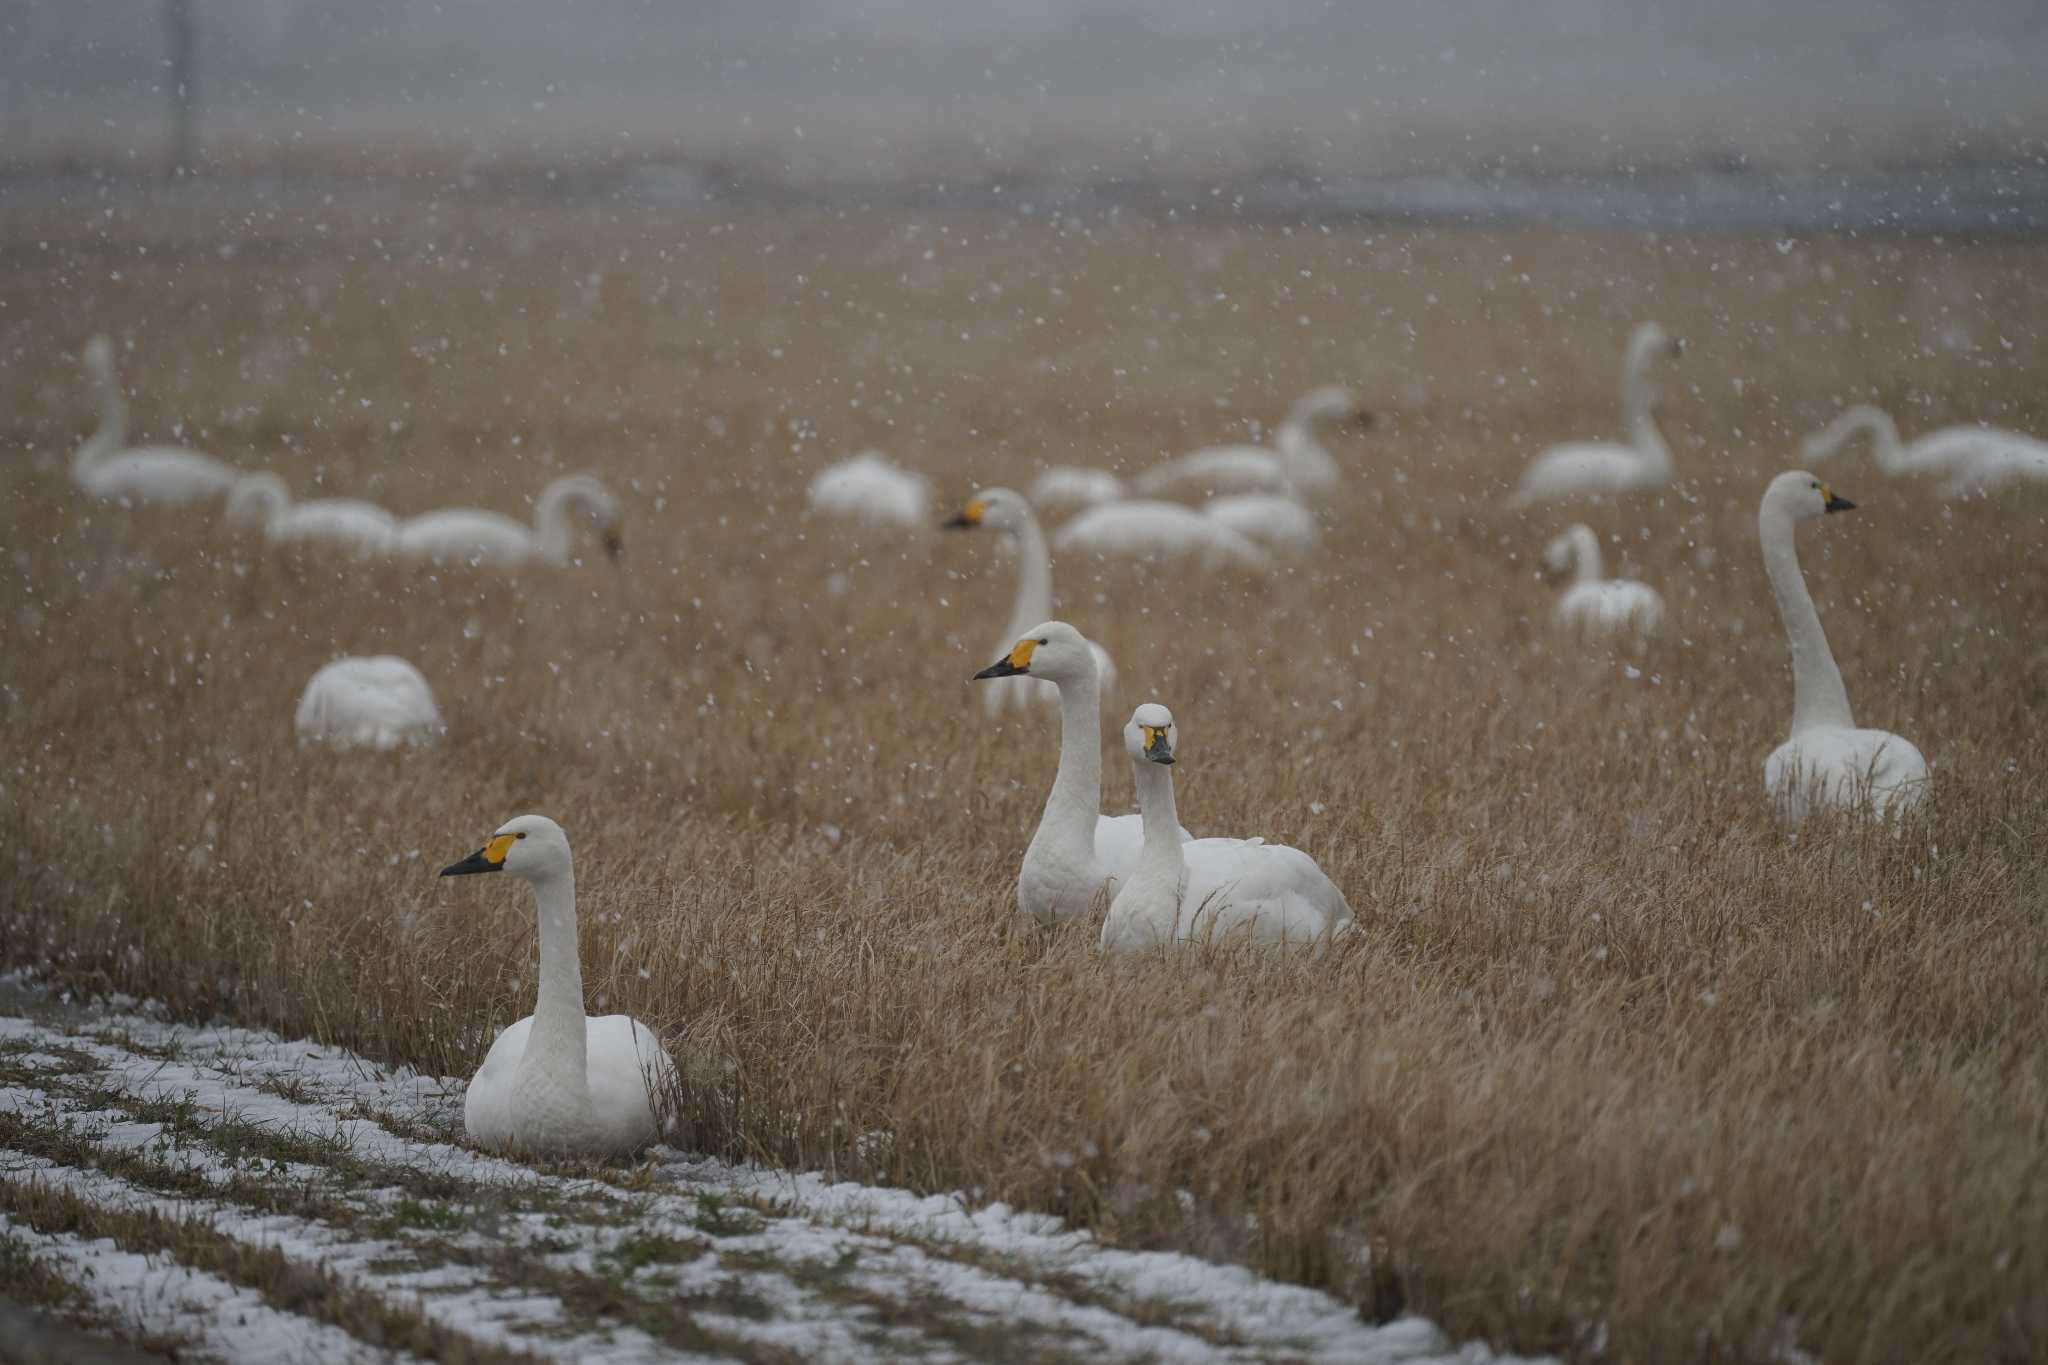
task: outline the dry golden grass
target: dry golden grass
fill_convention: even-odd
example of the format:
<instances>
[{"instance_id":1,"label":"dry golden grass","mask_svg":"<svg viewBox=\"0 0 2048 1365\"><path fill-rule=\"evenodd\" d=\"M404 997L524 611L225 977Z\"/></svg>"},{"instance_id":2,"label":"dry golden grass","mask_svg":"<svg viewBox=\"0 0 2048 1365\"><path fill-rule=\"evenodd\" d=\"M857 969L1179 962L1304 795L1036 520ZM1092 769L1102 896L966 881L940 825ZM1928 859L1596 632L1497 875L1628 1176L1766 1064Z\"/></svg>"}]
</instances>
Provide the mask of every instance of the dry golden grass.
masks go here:
<instances>
[{"instance_id":1,"label":"dry golden grass","mask_svg":"<svg viewBox=\"0 0 2048 1365\"><path fill-rule=\"evenodd\" d=\"M1914 738L1938 774L1934 814L1899 838L1848 825L1781 838L1761 813L1760 765L1790 717L1785 651L1754 548L1755 497L1805 432L1852 395L1899 406L1907 430L1963 414L2038 428L2043 247L1615 238L892 221L855 212L725 225L454 202L357 211L279 201L230 221L112 196L110 213L0 217L0 420L7 428L0 851L5 959L455 1072L531 1002L532 910L515 888L433 878L513 813L552 813L576 844L590 1000L645 1017L714 1061L693 1095L694 1140L707 1149L1046 1207L1122 1240L1238 1259L1514 1346L1635 1360L1758 1359L1794 1343L1830 1361L2030 1358L2048 1348L2048 948L2044 493L1946 507L1856 461L1836 480L1863 508L1804 536L1801 549L1861 720ZM982 724L967 677L994 656L1008 575L975 538L861 539L802 518L809 472L858 444L884 444L957 495L1055 460L1143 465L1335 377L1355 380L1396 420L1346 448L1356 470L1322 557L1272 584L1059 568L1066 614L1117 654L1130 704L1157 695L1182 723L1181 814L1197 832L1261 833L1306 847L1350 894L1366 933L1330 962L1102 963L1082 930L1046 943L1008 931L1012 877L1053 769L1053 717ZM516 508L556 470L592 468L631 498L626 561L513 577L283 558L195 513L124 512L75 495L62 463L90 422L72 356L97 327L135 342L125 368L144 427L408 512L450 502ZM1663 588L1675 627L1631 675L1558 648L1534 557L1564 515L1510 516L1498 494L1547 440L1612 430L1615 353L1630 322L1652 314L1692 343L1666 408L1688 489L1586 514L1620 560ZM389 650L431 677L453 728L436 752L337 756L293 747L295 693L330 655ZM1105 801L1129 802L1128 768L1111 753Z\"/></svg>"}]
</instances>

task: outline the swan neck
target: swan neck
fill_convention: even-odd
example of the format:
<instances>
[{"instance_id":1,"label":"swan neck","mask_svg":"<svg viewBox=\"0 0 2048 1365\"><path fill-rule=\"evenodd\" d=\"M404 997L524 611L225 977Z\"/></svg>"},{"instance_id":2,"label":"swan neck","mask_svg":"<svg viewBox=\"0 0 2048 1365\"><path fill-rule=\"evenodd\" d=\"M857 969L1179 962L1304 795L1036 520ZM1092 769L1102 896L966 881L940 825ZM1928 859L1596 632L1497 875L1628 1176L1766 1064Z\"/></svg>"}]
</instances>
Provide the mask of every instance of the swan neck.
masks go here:
<instances>
[{"instance_id":1,"label":"swan neck","mask_svg":"<svg viewBox=\"0 0 2048 1365\"><path fill-rule=\"evenodd\" d=\"M1792 733L1816 726L1854 727L1843 679L1827 642L1821 622L1797 559L1792 518L1768 507L1760 514L1759 525L1765 565L1790 646L1795 688Z\"/></svg>"},{"instance_id":2,"label":"swan neck","mask_svg":"<svg viewBox=\"0 0 2048 1365\"><path fill-rule=\"evenodd\" d=\"M1300 472L1311 473L1324 466L1334 458L1321 441L1313 418L1295 416L1284 420L1276 436L1276 447L1291 475Z\"/></svg>"},{"instance_id":3,"label":"swan neck","mask_svg":"<svg viewBox=\"0 0 2048 1365\"><path fill-rule=\"evenodd\" d=\"M1055 779L1043 813L1041 826L1069 842L1069 847L1092 848L1100 808L1101 762L1098 680L1092 675L1058 683L1061 715L1061 748Z\"/></svg>"},{"instance_id":4,"label":"swan neck","mask_svg":"<svg viewBox=\"0 0 2048 1365\"><path fill-rule=\"evenodd\" d=\"M576 918L573 868L565 867L559 873L533 881L538 913L540 956L537 1002L525 1060L548 1069L553 1078L578 1089L587 1083L587 1039Z\"/></svg>"},{"instance_id":5,"label":"swan neck","mask_svg":"<svg viewBox=\"0 0 2048 1365\"><path fill-rule=\"evenodd\" d=\"M1141 813L1143 840L1139 866L1140 874L1148 878L1157 877L1177 887L1184 864L1172 769L1139 756L1133 760L1135 784Z\"/></svg>"},{"instance_id":6,"label":"swan neck","mask_svg":"<svg viewBox=\"0 0 2048 1365\"><path fill-rule=\"evenodd\" d=\"M1036 518L1027 512L1021 524L1011 532L1018 565L1018 588L1005 644L1052 616L1052 577L1050 555L1046 538Z\"/></svg>"},{"instance_id":7,"label":"swan neck","mask_svg":"<svg viewBox=\"0 0 2048 1365\"><path fill-rule=\"evenodd\" d=\"M573 483L558 481L542 491L535 508L535 533L542 556L557 563L567 563L573 555L574 539L571 515L575 504L590 502L587 494Z\"/></svg>"},{"instance_id":8,"label":"swan neck","mask_svg":"<svg viewBox=\"0 0 2048 1365\"><path fill-rule=\"evenodd\" d=\"M126 438L126 404L112 371L95 372L93 379L98 395L101 424L73 456L73 470L83 473L104 458L120 449Z\"/></svg>"},{"instance_id":9,"label":"swan neck","mask_svg":"<svg viewBox=\"0 0 2048 1365\"><path fill-rule=\"evenodd\" d=\"M1603 571L1601 552L1597 536L1590 528L1583 525L1574 525L1567 532L1574 550L1575 571L1573 580L1578 584L1588 584L1600 581Z\"/></svg>"},{"instance_id":10,"label":"swan neck","mask_svg":"<svg viewBox=\"0 0 2048 1365\"><path fill-rule=\"evenodd\" d=\"M1631 372L1624 387L1624 413L1633 446L1646 465L1668 473L1672 466L1672 455L1654 414L1654 392L1647 376Z\"/></svg>"}]
</instances>

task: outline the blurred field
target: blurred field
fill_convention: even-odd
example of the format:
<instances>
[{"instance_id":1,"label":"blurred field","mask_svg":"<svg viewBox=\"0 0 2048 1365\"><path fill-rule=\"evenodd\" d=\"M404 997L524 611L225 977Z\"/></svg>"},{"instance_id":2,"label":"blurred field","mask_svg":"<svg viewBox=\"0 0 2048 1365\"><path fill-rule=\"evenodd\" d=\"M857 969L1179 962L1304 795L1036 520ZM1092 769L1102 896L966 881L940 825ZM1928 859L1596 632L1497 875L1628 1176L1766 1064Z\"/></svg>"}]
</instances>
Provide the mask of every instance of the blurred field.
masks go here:
<instances>
[{"instance_id":1,"label":"blurred field","mask_svg":"<svg viewBox=\"0 0 2048 1365\"><path fill-rule=\"evenodd\" d=\"M475 1065L493 1029L531 1008L533 925L523 890L437 883L432 873L525 809L560 818L576 844L589 994L685 1038L701 1058L693 1140L707 1150L1009 1200L1076 1218L1119 1240L1239 1259L1511 1346L1614 1359L2028 1359L2048 1350L2048 921L2046 489L1947 506L1855 459L1833 475L1861 510L1807 530L1800 549L1861 722L1912 737L1936 768L1936 812L1900 838L1848 827L1780 838L1762 816L1760 765L1790 721L1787 656L1755 550L1754 502L1804 433L1854 397L1894 406L1906 431L1972 417L2041 431L2047 247L2016 245L1337 232L842 214L728 222L440 199L365 205L254 201L233 217L115 194L63 214L0 208L0 480L4 480L0 957L450 1072ZM948 499L1060 460L1126 468L1274 419L1296 391L1333 379L1355 383L1392 422L1342 448L1354 472L1320 559L1272 583L1056 567L1065 615L1116 654L1128 707L1157 696L1181 722L1181 817L1199 833L1259 833L1306 847L1349 893L1367 933L1332 962L1105 965L1080 931L1046 945L1008 929L1012 877L1054 768L1054 717L983 724L967 677L994 656L1012 581L984 539L864 537L804 519L803 485L824 461L873 443L931 474ZM64 462L94 422L74 357L95 329L118 337L138 430L408 513L454 502L519 511L555 471L594 470L631 503L625 560L515 578L281 556L197 513L125 512L75 495ZM1645 315L1688 339L1664 405L1683 488L1585 515L1621 566L1661 587L1675 628L1633 669L1559 648L1535 558L1566 514L1509 515L1500 496L1520 464L1552 439L1613 432L1620 340ZM293 747L296 691L333 653L401 652L431 677L453 730L437 752L337 757ZM1128 766L1110 754L1105 804L1130 801Z\"/></svg>"}]
</instances>

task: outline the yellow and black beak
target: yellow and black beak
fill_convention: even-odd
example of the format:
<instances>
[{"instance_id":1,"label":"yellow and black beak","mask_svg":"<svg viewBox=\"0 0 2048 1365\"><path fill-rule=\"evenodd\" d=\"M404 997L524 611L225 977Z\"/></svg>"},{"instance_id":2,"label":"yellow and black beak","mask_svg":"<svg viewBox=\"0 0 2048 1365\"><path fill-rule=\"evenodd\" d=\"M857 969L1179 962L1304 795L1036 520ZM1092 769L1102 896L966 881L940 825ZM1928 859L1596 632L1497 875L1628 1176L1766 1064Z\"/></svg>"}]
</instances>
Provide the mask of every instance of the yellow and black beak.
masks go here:
<instances>
[{"instance_id":1,"label":"yellow and black beak","mask_svg":"<svg viewBox=\"0 0 2048 1365\"><path fill-rule=\"evenodd\" d=\"M1140 725L1144 756L1151 761L1164 765L1173 765L1176 761L1172 752L1168 728Z\"/></svg>"},{"instance_id":2,"label":"yellow and black beak","mask_svg":"<svg viewBox=\"0 0 2048 1365\"><path fill-rule=\"evenodd\" d=\"M981 526L987 505L978 499L969 502L960 512L943 523L940 529L970 529Z\"/></svg>"},{"instance_id":3,"label":"yellow and black beak","mask_svg":"<svg viewBox=\"0 0 2048 1365\"><path fill-rule=\"evenodd\" d=\"M467 858L443 869L439 876L458 876L502 871L508 850L517 836L512 834L500 834L495 836L481 849Z\"/></svg>"},{"instance_id":4,"label":"yellow and black beak","mask_svg":"<svg viewBox=\"0 0 2048 1365\"><path fill-rule=\"evenodd\" d=\"M1372 432L1379 428L1381 421L1377 414L1369 410L1360 410L1354 414L1351 420L1354 427L1360 432Z\"/></svg>"},{"instance_id":5,"label":"yellow and black beak","mask_svg":"<svg viewBox=\"0 0 2048 1365\"><path fill-rule=\"evenodd\" d=\"M1835 493L1824 485L1821 490L1824 497L1824 512L1829 513L1852 510L1856 507L1855 503Z\"/></svg>"},{"instance_id":6,"label":"yellow and black beak","mask_svg":"<svg viewBox=\"0 0 2048 1365\"><path fill-rule=\"evenodd\" d=\"M1029 674L1029 664L1038 642L1030 638L1018 642L1007 656L974 675L974 680L980 680Z\"/></svg>"},{"instance_id":7,"label":"yellow and black beak","mask_svg":"<svg viewBox=\"0 0 2048 1365\"><path fill-rule=\"evenodd\" d=\"M603 538L603 546L608 556L615 561L621 557L623 552L623 541L618 531L607 531Z\"/></svg>"}]
</instances>

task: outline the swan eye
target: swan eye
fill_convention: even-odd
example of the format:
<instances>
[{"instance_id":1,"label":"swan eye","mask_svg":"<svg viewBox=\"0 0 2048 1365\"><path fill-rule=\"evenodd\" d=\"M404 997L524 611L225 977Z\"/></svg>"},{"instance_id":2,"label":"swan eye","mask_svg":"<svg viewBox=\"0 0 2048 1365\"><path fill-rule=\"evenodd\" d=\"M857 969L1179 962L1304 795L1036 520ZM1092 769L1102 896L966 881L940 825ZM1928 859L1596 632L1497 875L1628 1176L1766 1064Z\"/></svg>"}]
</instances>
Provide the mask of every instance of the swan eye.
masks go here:
<instances>
[{"instance_id":1,"label":"swan eye","mask_svg":"<svg viewBox=\"0 0 2048 1365\"><path fill-rule=\"evenodd\" d=\"M1049 644L1049 637L1042 637L1035 642L1040 646Z\"/></svg>"},{"instance_id":2,"label":"swan eye","mask_svg":"<svg viewBox=\"0 0 2048 1365\"><path fill-rule=\"evenodd\" d=\"M522 840L527 837L527 832L520 832L516 834L516 838Z\"/></svg>"}]
</instances>

